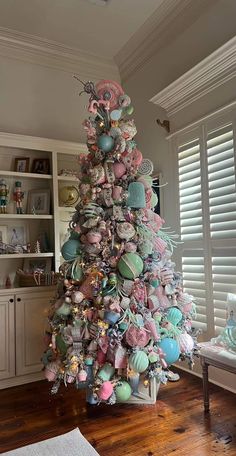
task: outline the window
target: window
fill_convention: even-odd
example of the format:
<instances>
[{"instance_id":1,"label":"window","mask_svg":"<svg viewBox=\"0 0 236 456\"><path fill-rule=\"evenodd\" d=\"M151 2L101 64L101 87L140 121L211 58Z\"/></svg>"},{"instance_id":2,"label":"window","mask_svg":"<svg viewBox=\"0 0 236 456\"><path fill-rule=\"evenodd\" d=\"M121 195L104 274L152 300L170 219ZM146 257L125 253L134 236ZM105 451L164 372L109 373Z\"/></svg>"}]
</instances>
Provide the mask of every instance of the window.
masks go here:
<instances>
[{"instance_id":1,"label":"window","mask_svg":"<svg viewBox=\"0 0 236 456\"><path fill-rule=\"evenodd\" d=\"M171 140L177 156L178 182L179 226L182 243L178 251L182 268L184 290L194 296L197 306L197 313L196 320L193 324L207 332L207 337L212 337L220 332L225 325L226 315L226 300L228 292L236 293L236 190L235 167L235 134L236 124L234 120L235 112L231 111L220 118L212 116L196 124L193 128L185 129L183 133L175 134Z\"/></svg>"}]
</instances>

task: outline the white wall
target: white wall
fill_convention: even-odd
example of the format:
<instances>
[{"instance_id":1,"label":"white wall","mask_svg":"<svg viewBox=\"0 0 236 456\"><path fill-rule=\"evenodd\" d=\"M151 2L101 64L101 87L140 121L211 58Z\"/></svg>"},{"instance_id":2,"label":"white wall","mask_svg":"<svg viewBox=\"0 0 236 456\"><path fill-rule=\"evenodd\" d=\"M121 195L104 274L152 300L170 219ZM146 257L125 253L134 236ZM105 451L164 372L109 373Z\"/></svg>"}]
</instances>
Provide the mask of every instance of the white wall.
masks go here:
<instances>
[{"instance_id":1,"label":"white wall","mask_svg":"<svg viewBox=\"0 0 236 456\"><path fill-rule=\"evenodd\" d=\"M168 187L163 189L164 205L162 212L167 224L175 228L175 216L176 210L173 206L173 188L170 184L173 180L173 169L171 153L165 140L166 132L156 124L156 119L160 117L162 119L166 117L164 111L151 103L148 100L199 62L235 35L236 31L236 0L219 0L210 8L192 25L167 46L163 48L143 67L135 72L123 85L127 93L131 96L135 109L134 117L138 129L137 142L143 154L153 160L156 169L162 172L164 181L169 183ZM200 100L196 107L192 106L177 118L171 119L173 127L181 126L200 115L201 110L208 112L216 106L224 104L232 96L233 82L228 92L224 91L210 96L209 100Z\"/></svg>"},{"instance_id":2,"label":"white wall","mask_svg":"<svg viewBox=\"0 0 236 456\"><path fill-rule=\"evenodd\" d=\"M162 212L168 226L176 227L176 212L173 181L176 174L172 152L169 150L165 131L156 124L156 118L166 118L164 111L147 101L226 42L236 34L236 0L220 0L210 9L206 12L191 26L186 30L173 42L161 50L148 63L125 82L124 88L131 97L135 108L134 116L138 130L137 142L144 156L151 158L155 165L155 169L160 171L163 176L163 180L169 183L168 187L161 190L164 198L164 205ZM174 116L171 120L171 127L173 131L191 122L223 105L227 104L230 100L235 99L235 78L199 100ZM231 374L211 368L210 376L213 381L235 391L235 377ZM198 361L194 369L196 373L202 372Z\"/></svg>"},{"instance_id":3,"label":"white wall","mask_svg":"<svg viewBox=\"0 0 236 456\"><path fill-rule=\"evenodd\" d=\"M20 60L6 57L1 55L1 47L0 49L0 131L74 141L83 142L85 137L81 124L83 119L87 117L87 112L86 108L88 101L88 95L85 94L79 97L78 94L82 89L82 85L73 78L73 70L70 72ZM81 75L82 80L90 80L95 81L92 70L85 77L83 68L81 65L81 71L76 68L76 73ZM119 80L119 74L114 64L114 69L112 76L116 75ZM101 70L101 77L108 78L111 76Z\"/></svg>"}]
</instances>

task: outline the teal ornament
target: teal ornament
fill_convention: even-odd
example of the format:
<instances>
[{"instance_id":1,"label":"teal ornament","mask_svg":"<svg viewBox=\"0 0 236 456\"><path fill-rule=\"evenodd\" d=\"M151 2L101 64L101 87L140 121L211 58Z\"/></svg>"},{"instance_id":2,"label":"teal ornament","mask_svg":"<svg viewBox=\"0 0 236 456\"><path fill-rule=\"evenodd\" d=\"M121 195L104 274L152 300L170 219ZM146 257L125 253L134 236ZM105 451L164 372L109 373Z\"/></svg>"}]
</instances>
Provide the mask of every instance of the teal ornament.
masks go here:
<instances>
[{"instance_id":1,"label":"teal ornament","mask_svg":"<svg viewBox=\"0 0 236 456\"><path fill-rule=\"evenodd\" d=\"M94 361L92 356L87 356L85 359L84 363L86 366L90 366L94 364L93 363Z\"/></svg>"},{"instance_id":2,"label":"teal ornament","mask_svg":"<svg viewBox=\"0 0 236 456\"><path fill-rule=\"evenodd\" d=\"M78 258L73 264L71 270L71 275L72 279L77 281L81 280L83 276L83 272L81 266L81 258Z\"/></svg>"},{"instance_id":3,"label":"teal ornament","mask_svg":"<svg viewBox=\"0 0 236 456\"><path fill-rule=\"evenodd\" d=\"M128 329L129 325L127 322L124 321L118 324L120 330L122 331L126 331Z\"/></svg>"},{"instance_id":4,"label":"teal ornament","mask_svg":"<svg viewBox=\"0 0 236 456\"><path fill-rule=\"evenodd\" d=\"M149 282L152 287L157 288L158 288L159 284L160 286L160 281L156 278L151 280L149 281L151 282Z\"/></svg>"},{"instance_id":5,"label":"teal ornament","mask_svg":"<svg viewBox=\"0 0 236 456\"><path fill-rule=\"evenodd\" d=\"M178 360L180 355L180 351L179 346L176 340L171 338L165 338L160 341L159 346L162 350L164 354L164 358L167 364L170 365L177 361Z\"/></svg>"},{"instance_id":6,"label":"teal ornament","mask_svg":"<svg viewBox=\"0 0 236 456\"><path fill-rule=\"evenodd\" d=\"M61 249L61 253L63 257L66 261L70 261L73 260L79 255L80 251L80 243L78 240L74 239L68 239L63 245Z\"/></svg>"},{"instance_id":7,"label":"teal ornament","mask_svg":"<svg viewBox=\"0 0 236 456\"><path fill-rule=\"evenodd\" d=\"M128 191L127 206L133 208L145 208L146 206L145 192L144 185L140 182L131 182L128 187Z\"/></svg>"},{"instance_id":8,"label":"teal ornament","mask_svg":"<svg viewBox=\"0 0 236 456\"><path fill-rule=\"evenodd\" d=\"M58 316L65 317L69 315L71 311L71 307L68 303L64 302L55 312Z\"/></svg>"},{"instance_id":9,"label":"teal ornament","mask_svg":"<svg viewBox=\"0 0 236 456\"><path fill-rule=\"evenodd\" d=\"M127 402L130 397L132 393L131 387L130 387L129 383L125 381L120 381L122 382L119 382L115 389L115 393L117 402Z\"/></svg>"},{"instance_id":10,"label":"teal ornament","mask_svg":"<svg viewBox=\"0 0 236 456\"><path fill-rule=\"evenodd\" d=\"M182 320L182 315L183 317L181 310L176 307L171 307L173 308L169 308L166 316L167 320L175 326L177 326L180 321Z\"/></svg>"},{"instance_id":11,"label":"teal ornament","mask_svg":"<svg viewBox=\"0 0 236 456\"><path fill-rule=\"evenodd\" d=\"M122 110L120 109L116 109L110 112L110 119L113 121L117 121L121 118L122 112Z\"/></svg>"},{"instance_id":12,"label":"teal ornament","mask_svg":"<svg viewBox=\"0 0 236 456\"><path fill-rule=\"evenodd\" d=\"M131 279L137 278L142 272L143 270L143 262L140 256L136 253L135 253L130 252L123 255L122 255L118 263L118 268L120 273L124 278Z\"/></svg>"},{"instance_id":13,"label":"teal ornament","mask_svg":"<svg viewBox=\"0 0 236 456\"><path fill-rule=\"evenodd\" d=\"M99 137L98 140L97 144L99 148L100 149L105 152L111 152L114 146L114 140L111 136L107 135L104 134Z\"/></svg>"},{"instance_id":14,"label":"teal ornament","mask_svg":"<svg viewBox=\"0 0 236 456\"><path fill-rule=\"evenodd\" d=\"M105 363L98 373L98 377L102 380L105 381L109 381L111 379L115 372L115 368L110 364L109 363Z\"/></svg>"},{"instance_id":15,"label":"teal ornament","mask_svg":"<svg viewBox=\"0 0 236 456\"><path fill-rule=\"evenodd\" d=\"M72 231L70 235L69 240L79 240L80 238L80 234L76 231Z\"/></svg>"},{"instance_id":16,"label":"teal ornament","mask_svg":"<svg viewBox=\"0 0 236 456\"><path fill-rule=\"evenodd\" d=\"M144 372L147 368L149 364L149 360L148 357L144 351L139 350L131 355L129 358L129 364L130 368L134 370L136 372L140 373Z\"/></svg>"},{"instance_id":17,"label":"teal ornament","mask_svg":"<svg viewBox=\"0 0 236 456\"><path fill-rule=\"evenodd\" d=\"M154 363L158 361L159 360L159 356L154 352L151 352L148 357L150 363Z\"/></svg>"},{"instance_id":18,"label":"teal ornament","mask_svg":"<svg viewBox=\"0 0 236 456\"><path fill-rule=\"evenodd\" d=\"M158 203L158 198L157 194L153 191L152 190L151 202L150 200L151 208L155 208L155 207Z\"/></svg>"}]
</instances>

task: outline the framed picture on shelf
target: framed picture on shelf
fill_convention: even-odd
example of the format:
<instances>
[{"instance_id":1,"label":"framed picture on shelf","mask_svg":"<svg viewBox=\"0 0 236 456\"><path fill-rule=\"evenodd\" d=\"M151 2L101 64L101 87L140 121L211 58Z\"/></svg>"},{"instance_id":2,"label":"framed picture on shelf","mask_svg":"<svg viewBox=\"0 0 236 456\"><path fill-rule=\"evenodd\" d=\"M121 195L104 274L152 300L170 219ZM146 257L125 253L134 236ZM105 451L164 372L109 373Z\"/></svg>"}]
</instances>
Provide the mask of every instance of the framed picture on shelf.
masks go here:
<instances>
[{"instance_id":1,"label":"framed picture on shelf","mask_svg":"<svg viewBox=\"0 0 236 456\"><path fill-rule=\"evenodd\" d=\"M50 174L50 160L46 158L41 158L43 159L35 159L33 160L32 169L32 173L43 174Z\"/></svg>"},{"instance_id":2,"label":"framed picture on shelf","mask_svg":"<svg viewBox=\"0 0 236 456\"><path fill-rule=\"evenodd\" d=\"M26 244L27 240L26 239L26 231L25 226L19 226L13 225L15 226L8 226L8 243L13 246L20 245L22 246Z\"/></svg>"},{"instance_id":3,"label":"framed picture on shelf","mask_svg":"<svg viewBox=\"0 0 236 456\"><path fill-rule=\"evenodd\" d=\"M7 244L7 226L3 225L0 225L0 243Z\"/></svg>"},{"instance_id":4,"label":"framed picture on shelf","mask_svg":"<svg viewBox=\"0 0 236 456\"><path fill-rule=\"evenodd\" d=\"M36 271L36 272L40 272L44 273L49 272L51 271L52 261L52 259L50 258L26 258L24 259L23 268L24 272L27 272L32 273Z\"/></svg>"},{"instance_id":5,"label":"framed picture on shelf","mask_svg":"<svg viewBox=\"0 0 236 456\"><path fill-rule=\"evenodd\" d=\"M19 172L29 172L29 165L30 159L27 157L16 157L15 160L14 171Z\"/></svg>"},{"instance_id":6,"label":"framed picture on shelf","mask_svg":"<svg viewBox=\"0 0 236 456\"><path fill-rule=\"evenodd\" d=\"M50 210L50 190L48 189L37 189L33 190L30 190L28 193L27 209L28 213L33 214L37 214L41 215L46 214L44 215L49 214Z\"/></svg>"}]
</instances>

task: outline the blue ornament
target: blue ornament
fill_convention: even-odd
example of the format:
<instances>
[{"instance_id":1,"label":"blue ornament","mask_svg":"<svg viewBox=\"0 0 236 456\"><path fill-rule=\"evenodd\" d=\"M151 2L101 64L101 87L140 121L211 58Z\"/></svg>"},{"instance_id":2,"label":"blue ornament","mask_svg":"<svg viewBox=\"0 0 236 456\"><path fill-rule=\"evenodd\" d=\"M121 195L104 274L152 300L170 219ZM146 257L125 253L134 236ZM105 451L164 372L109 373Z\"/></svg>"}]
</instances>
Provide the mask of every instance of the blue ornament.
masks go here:
<instances>
[{"instance_id":1,"label":"blue ornament","mask_svg":"<svg viewBox=\"0 0 236 456\"><path fill-rule=\"evenodd\" d=\"M61 249L61 253L63 257L66 261L70 261L73 260L79 255L80 251L80 243L78 240L74 239L68 239L63 245Z\"/></svg>"},{"instance_id":2,"label":"blue ornament","mask_svg":"<svg viewBox=\"0 0 236 456\"><path fill-rule=\"evenodd\" d=\"M168 337L163 339L162 339L160 343L159 342L159 347L162 349L166 363L170 365L177 361L179 359L180 353L179 345L175 339L169 338Z\"/></svg>"},{"instance_id":3,"label":"blue ornament","mask_svg":"<svg viewBox=\"0 0 236 456\"><path fill-rule=\"evenodd\" d=\"M99 137L98 140L97 144L99 148L100 149L105 152L111 152L114 146L114 139L110 136L104 134Z\"/></svg>"}]
</instances>

